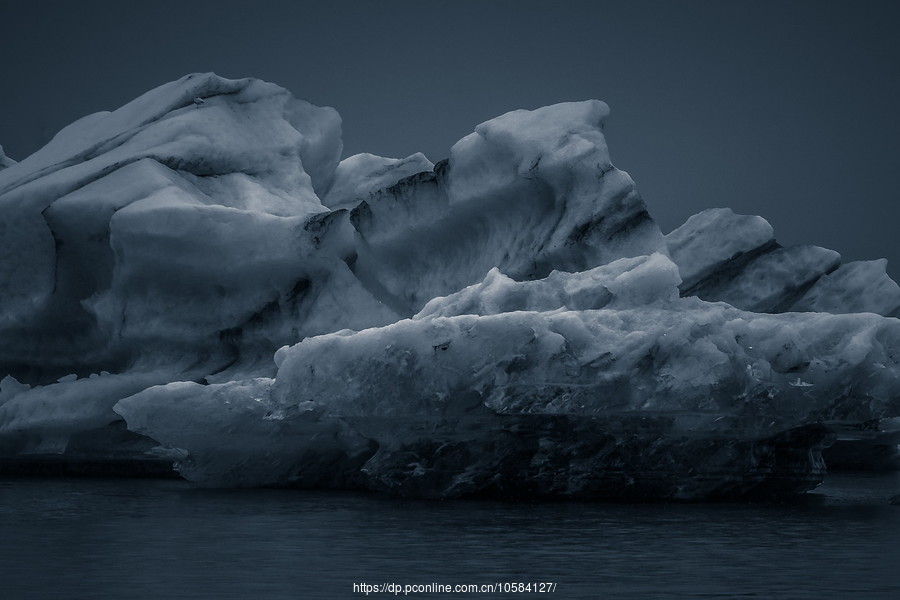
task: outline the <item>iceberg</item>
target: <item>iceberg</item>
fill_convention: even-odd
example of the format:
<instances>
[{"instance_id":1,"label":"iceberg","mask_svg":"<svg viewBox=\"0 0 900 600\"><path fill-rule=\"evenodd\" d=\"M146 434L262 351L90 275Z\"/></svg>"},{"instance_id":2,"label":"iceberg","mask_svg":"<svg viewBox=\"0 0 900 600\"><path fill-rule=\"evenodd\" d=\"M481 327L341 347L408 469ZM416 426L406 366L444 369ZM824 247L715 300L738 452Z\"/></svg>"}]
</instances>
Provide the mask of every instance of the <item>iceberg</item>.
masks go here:
<instances>
[{"instance_id":1,"label":"iceberg","mask_svg":"<svg viewBox=\"0 0 900 600\"><path fill-rule=\"evenodd\" d=\"M884 260L843 264L838 253L814 246L780 247L765 219L711 208L663 236L628 174L613 166L602 130L610 108L596 100L514 111L479 125L436 164L420 153L399 159L360 154L341 160L341 119L333 109L315 107L270 83L197 73L157 88L115 111L91 115L69 126L37 153L0 171L0 340L0 465L108 465L110 472L160 473L174 465L180 475L202 485L364 489L411 497L463 497L698 500L801 493L816 486L830 464L866 464L873 448L895 454L900 400L900 288L886 275ZM828 450L858 440L855 460Z\"/></svg>"}]
</instances>

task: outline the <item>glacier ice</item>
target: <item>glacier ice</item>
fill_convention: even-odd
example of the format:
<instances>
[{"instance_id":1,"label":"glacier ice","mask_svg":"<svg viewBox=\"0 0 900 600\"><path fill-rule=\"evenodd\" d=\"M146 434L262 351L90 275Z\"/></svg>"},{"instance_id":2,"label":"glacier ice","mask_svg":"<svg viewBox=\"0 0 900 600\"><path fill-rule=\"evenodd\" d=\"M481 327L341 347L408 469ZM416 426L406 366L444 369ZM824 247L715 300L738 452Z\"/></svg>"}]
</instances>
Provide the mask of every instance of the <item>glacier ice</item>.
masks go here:
<instances>
[{"instance_id":1,"label":"glacier ice","mask_svg":"<svg viewBox=\"0 0 900 600\"><path fill-rule=\"evenodd\" d=\"M464 496L699 499L800 492L815 486L825 470L822 454L830 444L865 440L867 448L896 449L894 420L899 416L900 291L879 261L842 264L838 253L813 246L781 247L766 220L721 209L704 211L664 237L627 174L612 166L602 129L610 109L598 100L510 112L478 126L435 165L420 153L398 160L363 153L341 160L341 119L333 109L312 106L270 83L198 73L157 88L114 112L93 114L67 127L39 152L0 171L0 459L8 463L49 459L124 464L126 469L173 462L182 476L205 485L360 488L418 497Z\"/></svg>"}]
</instances>

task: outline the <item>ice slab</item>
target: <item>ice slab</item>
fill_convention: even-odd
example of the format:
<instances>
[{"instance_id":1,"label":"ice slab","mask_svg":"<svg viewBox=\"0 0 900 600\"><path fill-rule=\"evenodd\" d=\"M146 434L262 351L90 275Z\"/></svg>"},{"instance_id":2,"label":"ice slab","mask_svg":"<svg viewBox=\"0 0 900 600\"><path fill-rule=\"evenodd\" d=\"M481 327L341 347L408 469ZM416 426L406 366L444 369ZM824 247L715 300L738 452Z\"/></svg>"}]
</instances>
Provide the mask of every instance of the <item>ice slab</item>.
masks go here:
<instances>
[{"instance_id":1,"label":"ice slab","mask_svg":"<svg viewBox=\"0 0 900 600\"><path fill-rule=\"evenodd\" d=\"M870 314L758 314L694 298L678 298L674 264L660 254L640 260L623 259L603 273L589 272L522 284L491 271L483 284L431 302L423 314L385 327L315 336L277 352L278 375L249 395L238 384L212 391L196 390L205 398L220 395L217 405L192 404L178 384L148 390L118 403L115 410L140 432L186 452L184 475L209 485L315 485L326 463L336 465L343 484L410 496L447 497L478 495L591 498L672 498L692 500L762 493L794 493L815 487L825 470L820 451L831 440L823 422L877 420L900 412L899 321ZM617 279L620 285L603 308L570 310L556 301L572 289L576 296L592 282L600 288ZM617 306L616 298L639 297L648 287L646 278L669 291L646 304ZM228 445L245 435L254 437L237 460ZM502 300L511 296L534 310L505 310ZM278 450L288 444L303 450L303 463L293 463L295 455ZM243 469L240 462L261 463L274 460L272 469ZM183 429L182 424L203 418L211 427ZM309 481L297 475L303 467L313 474ZM178 411L165 410L172 402L180 402ZM322 453L315 447L324 438Z\"/></svg>"}]
</instances>

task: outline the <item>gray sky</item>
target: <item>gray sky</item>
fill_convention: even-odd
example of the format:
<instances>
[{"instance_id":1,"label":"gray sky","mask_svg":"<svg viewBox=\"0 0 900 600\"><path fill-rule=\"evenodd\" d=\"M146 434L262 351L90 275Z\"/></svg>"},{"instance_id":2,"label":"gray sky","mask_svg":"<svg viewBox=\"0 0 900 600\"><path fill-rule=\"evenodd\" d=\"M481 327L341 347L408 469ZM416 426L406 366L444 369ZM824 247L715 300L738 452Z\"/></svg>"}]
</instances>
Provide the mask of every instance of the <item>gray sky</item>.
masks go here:
<instances>
[{"instance_id":1,"label":"gray sky","mask_svg":"<svg viewBox=\"0 0 900 600\"><path fill-rule=\"evenodd\" d=\"M18 160L36 150L64 125L91 112L114 109L149 89L190 72L213 71L227 77L255 76L281 85L315 104L335 106L344 119L345 156L363 151L398 157L422 150L433 162L446 157L452 144L481 122L510 110L590 98L605 100L613 110L606 131L614 164L631 173L656 219L666 232L704 208L723 206L768 218L782 244L810 243L833 248L849 260L889 257L889 273L900 279L900 201L895 181L899 145L900 2L752 1L460 1L193 1L113 2L93 0L63 2L0 0L0 142L8 155Z\"/></svg>"}]
</instances>

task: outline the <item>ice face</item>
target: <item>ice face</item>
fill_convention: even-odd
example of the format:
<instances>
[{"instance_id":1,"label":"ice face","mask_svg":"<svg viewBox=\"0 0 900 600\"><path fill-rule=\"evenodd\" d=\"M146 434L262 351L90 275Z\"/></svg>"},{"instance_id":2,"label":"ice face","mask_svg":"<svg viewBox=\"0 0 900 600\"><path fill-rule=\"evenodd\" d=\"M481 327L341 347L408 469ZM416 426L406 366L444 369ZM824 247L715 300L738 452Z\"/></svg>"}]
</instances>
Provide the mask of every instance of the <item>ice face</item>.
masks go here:
<instances>
[{"instance_id":1,"label":"ice face","mask_svg":"<svg viewBox=\"0 0 900 600\"><path fill-rule=\"evenodd\" d=\"M0 445L0 458L60 455L64 460L174 462L184 476L207 485L273 485L372 489L410 496L449 497L485 494L509 497L704 498L806 490L823 472L821 452L839 426L897 418L897 320L859 311L893 314L900 305L900 289L885 275L883 262L841 264L838 254L818 247L780 248L767 221L721 209L704 212L663 238L628 175L611 165L602 129L609 107L597 101L558 104L532 111L513 111L480 125L435 166L419 153L400 160L361 154L341 160L340 119L333 109L314 107L272 84L200 74L164 85L111 113L93 114L61 131L45 148L0 173Z\"/></svg>"},{"instance_id":2,"label":"ice face","mask_svg":"<svg viewBox=\"0 0 900 600\"><path fill-rule=\"evenodd\" d=\"M496 268L492 269L483 281L451 295L432 299L413 319L419 319L470 314L487 315L521 311L550 311L561 309L578 311L599 309L609 306L638 306L666 301L677 297L677 286L680 282L678 267L664 255L656 253L650 256L620 259L584 272L572 273L553 271L546 279L526 282L518 282L504 275Z\"/></svg>"},{"instance_id":3,"label":"ice face","mask_svg":"<svg viewBox=\"0 0 900 600\"><path fill-rule=\"evenodd\" d=\"M726 271L729 264L744 257L751 257L762 252L775 243L774 232L770 224L763 217L738 215L728 208L707 209L690 217L684 224L665 236L668 249L673 260L678 265L683 282L682 287L688 290L693 289L707 279L717 279L717 272Z\"/></svg>"},{"instance_id":4,"label":"ice face","mask_svg":"<svg viewBox=\"0 0 900 600\"><path fill-rule=\"evenodd\" d=\"M359 328L390 323L399 317L371 296L352 274L345 259L352 253L352 236L346 212L330 212L317 196L331 185L341 152L340 119L333 109L311 106L274 85L255 80L231 80L202 73L160 87L111 113L97 113L68 126L39 152L0 173L0 307L0 370L37 387L3 405L0 429L2 454L67 450L70 438L120 419L110 408L120 399L149 386L182 379L210 381L274 373L273 351L308 335L349 327ZM113 379L90 380L89 374L114 372ZM76 381L55 381L70 373Z\"/></svg>"},{"instance_id":5,"label":"ice face","mask_svg":"<svg viewBox=\"0 0 900 600\"><path fill-rule=\"evenodd\" d=\"M163 445L160 451L173 457L180 473L186 478L211 486L249 486L272 485L314 488L357 488L365 478L359 468L374 453L374 442L360 435L342 420L323 416L319 410L303 405L285 411L273 402L269 392L274 382L266 377L205 386L189 382L178 382L150 388L116 405L116 411L126 416L130 430L152 437Z\"/></svg>"},{"instance_id":6,"label":"ice face","mask_svg":"<svg viewBox=\"0 0 900 600\"><path fill-rule=\"evenodd\" d=\"M34 373L52 380L64 372L116 371L150 353L207 355L212 363L226 364L235 358L218 350L222 340L248 320L265 321L262 310L290 311L312 278L327 289L328 272L347 268L338 257L297 258L310 254L316 242L306 226L326 210L315 191L329 187L341 151L340 120L335 111L296 100L282 88L256 80L229 80L208 74L189 76L152 91L112 113L97 113L68 126L40 151L0 175L0 207L3 211L0 301L4 307L0 325L7 343L0 352L0 363L16 374ZM276 346L297 338L280 323L259 334L277 337Z\"/></svg>"},{"instance_id":7,"label":"ice face","mask_svg":"<svg viewBox=\"0 0 900 600\"><path fill-rule=\"evenodd\" d=\"M792 306L792 310L818 312L870 312L887 316L897 316L900 312L900 286L886 275L887 260L881 260L851 262L842 265L834 271L819 278L813 286Z\"/></svg>"},{"instance_id":8,"label":"ice face","mask_svg":"<svg viewBox=\"0 0 900 600\"><path fill-rule=\"evenodd\" d=\"M448 162L437 164L433 172L413 176L375 194L351 212L351 220L361 240L354 271L381 300L401 314L412 315L434 297L448 294L479 281L493 266L516 280L543 278L553 270L580 271L624 257L667 251L658 227L649 216L631 178L611 165L601 127L609 108L600 101L559 104L532 111L514 111L478 126L474 132L453 146Z\"/></svg>"},{"instance_id":9,"label":"ice face","mask_svg":"<svg viewBox=\"0 0 900 600\"><path fill-rule=\"evenodd\" d=\"M815 246L781 247L775 240L771 226L761 217L734 214L730 209L709 209L691 217L681 226L665 237L671 257L678 265L683 282L680 288L683 295L693 295L711 301L723 301L745 310L774 313L792 311L841 313L872 312L886 316L894 316L900 306L900 287L887 276L885 260L842 264L838 252Z\"/></svg>"},{"instance_id":10,"label":"ice face","mask_svg":"<svg viewBox=\"0 0 900 600\"><path fill-rule=\"evenodd\" d=\"M434 166L422 153L416 153L404 159L396 159L381 157L366 153L362 153L347 158L341 161L335 172L333 183L323 198L323 204L334 210L342 208L352 209L379 190L393 186L401 180L419 173L432 171Z\"/></svg>"},{"instance_id":11,"label":"ice face","mask_svg":"<svg viewBox=\"0 0 900 600\"><path fill-rule=\"evenodd\" d=\"M9 375L0 382L0 426L3 454L35 455L62 454L69 448L73 434L98 430L119 419L111 407L120 399L155 385L167 382L180 365L167 365L166 368L138 371L120 374L96 374L80 379L73 374L52 385L30 387L20 384ZM175 372L184 377L197 376L187 368ZM105 448L110 457L118 456L120 448Z\"/></svg>"}]
</instances>

